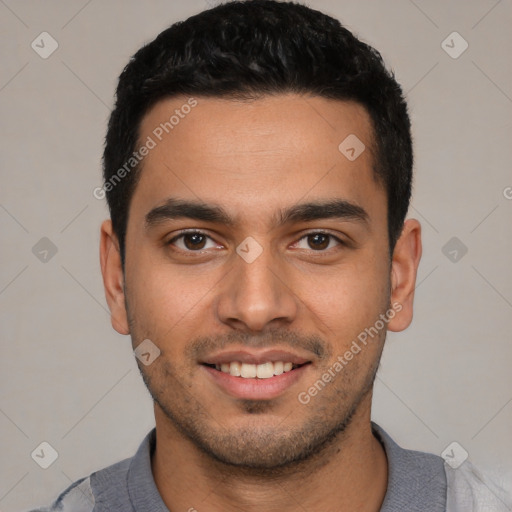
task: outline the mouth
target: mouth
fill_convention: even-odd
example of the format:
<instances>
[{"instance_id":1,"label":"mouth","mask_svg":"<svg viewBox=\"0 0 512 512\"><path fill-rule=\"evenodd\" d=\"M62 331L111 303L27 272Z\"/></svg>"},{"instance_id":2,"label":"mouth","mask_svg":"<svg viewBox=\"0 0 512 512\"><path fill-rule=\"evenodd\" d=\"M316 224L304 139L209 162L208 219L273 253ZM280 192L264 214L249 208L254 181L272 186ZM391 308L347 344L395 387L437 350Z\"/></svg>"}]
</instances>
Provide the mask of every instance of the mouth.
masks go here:
<instances>
[{"instance_id":1,"label":"mouth","mask_svg":"<svg viewBox=\"0 0 512 512\"><path fill-rule=\"evenodd\" d=\"M200 362L200 366L205 372L207 378L218 388L232 397L240 399L263 400L269 400L277 397L297 384L304 376L314 362L285 350L266 350L261 352L243 350L225 352L214 355Z\"/></svg>"},{"instance_id":2,"label":"mouth","mask_svg":"<svg viewBox=\"0 0 512 512\"><path fill-rule=\"evenodd\" d=\"M219 364L213 364L203 363L203 365L229 375L235 377L246 379L268 379L295 370L311 363L310 361L299 364L288 361L269 361L259 364L244 363L240 361L231 361L231 362Z\"/></svg>"}]
</instances>

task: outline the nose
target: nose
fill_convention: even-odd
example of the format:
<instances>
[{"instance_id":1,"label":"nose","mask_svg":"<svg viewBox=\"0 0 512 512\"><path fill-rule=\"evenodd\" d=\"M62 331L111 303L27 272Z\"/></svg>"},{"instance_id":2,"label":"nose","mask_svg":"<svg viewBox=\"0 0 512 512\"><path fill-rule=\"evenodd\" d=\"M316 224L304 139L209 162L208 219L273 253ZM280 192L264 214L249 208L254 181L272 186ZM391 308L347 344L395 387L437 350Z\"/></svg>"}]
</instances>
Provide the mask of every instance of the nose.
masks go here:
<instances>
[{"instance_id":1,"label":"nose","mask_svg":"<svg viewBox=\"0 0 512 512\"><path fill-rule=\"evenodd\" d=\"M272 254L272 250L266 247L253 261L250 257L245 259L238 254L233 255L233 267L219 284L219 291L216 301L216 307L217 315L220 321L237 329L256 331L262 331L271 324L286 326L292 323L296 317L299 307L299 300L292 290L292 284L283 266L284 262L279 260L276 254Z\"/></svg>"}]
</instances>

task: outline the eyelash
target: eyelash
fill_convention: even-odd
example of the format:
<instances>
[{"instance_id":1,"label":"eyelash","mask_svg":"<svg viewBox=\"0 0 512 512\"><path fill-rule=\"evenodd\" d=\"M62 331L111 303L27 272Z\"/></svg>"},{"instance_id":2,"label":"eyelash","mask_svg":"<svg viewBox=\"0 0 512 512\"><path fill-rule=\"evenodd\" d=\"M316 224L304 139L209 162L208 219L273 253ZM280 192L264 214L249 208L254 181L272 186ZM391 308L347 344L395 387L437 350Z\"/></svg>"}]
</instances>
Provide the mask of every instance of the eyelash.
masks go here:
<instances>
[{"instance_id":1,"label":"eyelash","mask_svg":"<svg viewBox=\"0 0 512 512\"><path fill-rule=\"evenodd\" d=\"M197 230L191 230L189 231L182 231L167 242L166 241L166 245L172 246L173 243L187 235L193 235L195 234L207 237L211 240L213 240L207 233ZM328 232L320 230L312 231L302 236L296 243L312 235L319 234L324 235L329 237L329 239L333 239L341 246L347 246L347 243L338 237ZM209 249L193 251L195 250L187 250L178 248L177 250L191 255L195 253L202 254ZM329 249L318 250L310 249L310 250L318 255L325 254L329 252L334 248Z\"/></svg>"}]
</instances>

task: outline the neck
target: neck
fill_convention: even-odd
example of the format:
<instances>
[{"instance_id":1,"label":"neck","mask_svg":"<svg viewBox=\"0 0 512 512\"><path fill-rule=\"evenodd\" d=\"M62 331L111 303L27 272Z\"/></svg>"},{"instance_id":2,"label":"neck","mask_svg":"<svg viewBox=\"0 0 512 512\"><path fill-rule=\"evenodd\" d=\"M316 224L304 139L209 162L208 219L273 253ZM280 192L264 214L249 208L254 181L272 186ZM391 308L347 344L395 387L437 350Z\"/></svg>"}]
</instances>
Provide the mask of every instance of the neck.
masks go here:
<instances>
[{"instance_id":1,"label":"neck","mask_svg":"<svg viewBox=\"0 0 512 512\"><path fill-rule=\"evenodd\" d=\"M162 411L155 405L156 431L156 447L152 462L152 469L156 485L163 500L169 510L227 512L243 510L249 512L265 510L269 512L294 512L299 507L312 512L331 510L342 512L357 510L361 512L379 512L386 493L388 474L386 454L380 443L372 434L370 421L371 393L361 404L348 427L315 458L272 473L256 473L235 467L229 467L205 454L174 428Z\"/></svg>"}]
</instances>

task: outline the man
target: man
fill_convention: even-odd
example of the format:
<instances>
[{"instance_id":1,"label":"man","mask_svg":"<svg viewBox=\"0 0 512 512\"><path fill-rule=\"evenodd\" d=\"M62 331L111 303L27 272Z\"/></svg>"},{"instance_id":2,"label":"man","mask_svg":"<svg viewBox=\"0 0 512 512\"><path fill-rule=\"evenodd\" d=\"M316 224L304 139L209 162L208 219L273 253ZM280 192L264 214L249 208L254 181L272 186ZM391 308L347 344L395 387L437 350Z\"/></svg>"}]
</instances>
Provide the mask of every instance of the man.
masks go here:
<instances>
[{"instance_id":1,"label":"man","mask_svg":"<svg viewBox=\"0 0 512 512\"><path fill-rule=\"evenodd\" d=\"M94 193L107 195L111 216L101 227L101 266L113 327L121 334L130 334L141 373L154 401L156 424L133 457L77 481L60 496L50 510L108 512L149 511L357 511L361 512L507 510L506 498L467 462L454 471L439 456L401 449L370 417L373 385L388 330L401 332L411 323L416 274L421 255L420 223L405 219L410 201L413 162L409 120L402 92L377 51L358 40L336 20L299 4L255 0L221 5L171 27L136 53L119 78L116 105L109 122L104 155L104 186Z\"/></svg>"}]
</instances>

